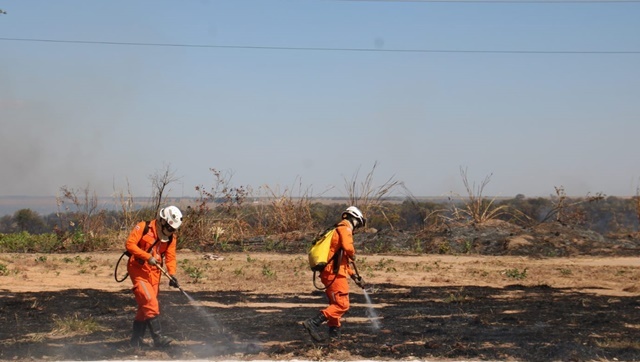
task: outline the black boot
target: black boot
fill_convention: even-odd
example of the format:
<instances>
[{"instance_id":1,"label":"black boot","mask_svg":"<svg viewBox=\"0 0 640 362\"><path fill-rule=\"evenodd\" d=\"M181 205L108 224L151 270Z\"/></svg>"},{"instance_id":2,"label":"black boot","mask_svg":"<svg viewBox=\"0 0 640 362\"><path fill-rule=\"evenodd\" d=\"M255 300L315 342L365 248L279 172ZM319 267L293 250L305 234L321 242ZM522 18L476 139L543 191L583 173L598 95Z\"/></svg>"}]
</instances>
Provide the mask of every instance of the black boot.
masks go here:
<instances>
[{"instance_id":1,"label":"black boot","mask_svg":"<svg viewBox=\"0 0 640 362\"><path fill-rule=\"evenodd\" d=\"M169 345L172 341L172 339L166 336L161 335L162 331L160 321L157 316L146 321L150 331L152 337L154 341L154 347L164 347Z\"/></svg>"},{"instance_id":2,"label":"black boot","mask_svg":"<svg viewBox=\"0 0 640 362\"><path fill-rule=\"evenodd\" d=\"M341 336L341 332L340 327L334 326L330 326L329 329L329 336L330 340L334 341L338 341L339 340Z\"/></svg>"},{"instance_id":3,"label":"black boot","mask_svg":"<svg viewBox=\"0 0 640 362\"><path fill-rule=\"evenodd\" d=\"M134 320L133 325L133 331L132 336L130 341L130 345L133 347L140 347L145 346L143 339L146 329L147 323L143 321L140 321Z\"/></svg>"},{"instance_id":4,"label":"black boot","mask_svg":"<svg viewBox=\"0 0 640 362\"><path fill-rule=\"evenodd\" d=\"M328 319L320 312L317 316L308 319L303 322L303 325L313 339L317 341L322 341L323 337L319 333L319 326Z\"/></svg>"}]
</instances>

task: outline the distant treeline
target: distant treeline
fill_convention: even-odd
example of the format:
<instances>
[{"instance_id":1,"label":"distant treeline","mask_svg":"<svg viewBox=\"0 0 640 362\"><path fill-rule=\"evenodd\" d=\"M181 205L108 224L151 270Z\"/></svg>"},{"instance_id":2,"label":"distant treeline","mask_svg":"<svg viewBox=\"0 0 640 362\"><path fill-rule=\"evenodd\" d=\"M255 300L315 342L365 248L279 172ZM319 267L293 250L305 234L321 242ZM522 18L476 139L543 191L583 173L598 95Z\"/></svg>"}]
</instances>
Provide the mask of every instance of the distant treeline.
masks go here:
<instances>
[{"instance_id":1,"label":"distant treeline","mask_svg":"<svg viewBox=\"0 0 640 362\"><path fill-rule=\"evenodd\" d=\"M640 212L638 199L599 196L580 198L529 198L519 195L511 199L446 199L435 201L426 201L409 198L382 200L375 203L359 205L367 218L367 227L379 230L388 229L408 231L425 231L449 222L481 223L493 219L498 219L526 227L545 222L556 222L573 227L588 229L603 234L633 233L638 231ZM320 202L303 198L277 198L260 202L221 200L183 205L184 223L179 232L182 247L197 248L203 247L214 248L258 237L296 233L303 235L312 231L318 231L335 223L348 203L344 200L333 200L329 202ZM21 209L0 219L0 251L7 251L7 244L11 239L6 235L44 235L49 250L42 250L35 241L32 247L25 247L25 251L52 251L56 249L87 251L122 247L122 240L137 221L153 219L157 211L148 207L118 210L95 207L80 204L72 211L58 212L42 215L28 208Z\"/></svg>"}]
</instances>

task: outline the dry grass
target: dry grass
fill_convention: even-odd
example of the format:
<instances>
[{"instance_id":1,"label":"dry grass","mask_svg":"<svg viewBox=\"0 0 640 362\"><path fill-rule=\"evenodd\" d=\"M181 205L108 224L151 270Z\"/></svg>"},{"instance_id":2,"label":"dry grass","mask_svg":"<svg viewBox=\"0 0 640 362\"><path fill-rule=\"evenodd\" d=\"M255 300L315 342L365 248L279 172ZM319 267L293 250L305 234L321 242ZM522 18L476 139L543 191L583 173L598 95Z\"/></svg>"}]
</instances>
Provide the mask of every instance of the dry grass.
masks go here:
<instances>
[{"instance_id":1,"label":"dry grass","mask_svg":"<svg viewBox=\"0 0 640 362\"><path fill-rule=\"evenodd\" d=\"M60 317L55 315L53 319L54 324L54 328L51 332L51 334L59 336L69 336L86 335L95 332L108 330L102 326L92 317L81 318L76 312L74 315Z\"/></svg>"}]
</instances>

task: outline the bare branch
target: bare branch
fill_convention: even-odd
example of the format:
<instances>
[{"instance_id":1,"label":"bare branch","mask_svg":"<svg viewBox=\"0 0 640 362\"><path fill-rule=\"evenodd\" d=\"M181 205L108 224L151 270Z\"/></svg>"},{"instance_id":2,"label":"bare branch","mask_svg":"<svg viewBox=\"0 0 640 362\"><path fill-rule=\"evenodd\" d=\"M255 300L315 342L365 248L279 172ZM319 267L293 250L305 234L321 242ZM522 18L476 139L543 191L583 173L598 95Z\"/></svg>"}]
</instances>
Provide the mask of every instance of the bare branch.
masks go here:
<instances>
[{"instance_id":1,"label":"bare branch","mask_svg":"<svg viewBox=\"0 0 640 362\"><path fill-rule=\"evenodd\" d=\"M149 176L149 180L151 181L152 185L152 192L151 199L154 209L154 215L159 211L161 206L165 201L168 194L171 190L169 189L169 185L179 180L175 175L175 171L171 168L170 164L166 164L162 170L157 170L154 174Z\"/></svg>"}]
</instances>

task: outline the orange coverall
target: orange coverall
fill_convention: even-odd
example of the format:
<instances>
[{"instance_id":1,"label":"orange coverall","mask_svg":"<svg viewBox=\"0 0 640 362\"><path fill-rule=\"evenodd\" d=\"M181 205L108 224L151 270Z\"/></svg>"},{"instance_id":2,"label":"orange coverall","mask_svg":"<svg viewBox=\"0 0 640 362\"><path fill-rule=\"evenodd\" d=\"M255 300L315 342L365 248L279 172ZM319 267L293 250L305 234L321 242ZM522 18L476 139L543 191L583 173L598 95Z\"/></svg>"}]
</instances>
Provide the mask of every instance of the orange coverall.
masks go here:
<instances>
[{"instance_id":1,"label":"orange coverall","mask_svg":"<svg viewBox=\"0 0 640 362\"><path fill-rule=\"evenodd\" d=\"M156 317L160 314L158 299L159 285L162 273L158 267L148 264L147 261L152 255L161 266L163 254L166 265L166 270L169 275L175 275L176 271L176 248L177 238L175 233L168 242L155 241L159 239L156 220L151 220L148 225L148 232L144 235L145 222L141 222L136 225L128 237L126 244L126 249L131 255L127 267L133 286L132 290L138 305L138 309L135 320L142 321ZM147 251L154 245L150 252Z\"/></svg>"},{"instance_id":2,"label":"orange coverall","mask_svg":"<svg viewBox=\"0 0 640 362\"><path fill-rule=\"evenodd\" d=\"M336 233L334 233L331 243L329 254L330 261L338 250L343 249L343 254L337 275L333 272L335 260L327 265L320 275L322 283L327 287L325 291L329 301L329 306L321 311L327 319L327 325L330 327L341 327L340 318L348 311L350 306L349 299L349 285L347 276L352 276L355 272L350 268L349 261L355 257L355 251L353 243L353 228L349 220L343 219L337 225Z\"/></svg>"}]
</instances>

